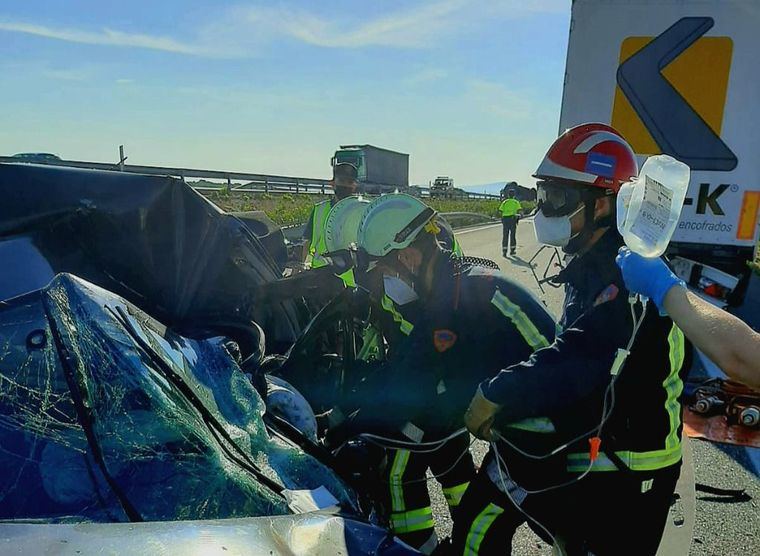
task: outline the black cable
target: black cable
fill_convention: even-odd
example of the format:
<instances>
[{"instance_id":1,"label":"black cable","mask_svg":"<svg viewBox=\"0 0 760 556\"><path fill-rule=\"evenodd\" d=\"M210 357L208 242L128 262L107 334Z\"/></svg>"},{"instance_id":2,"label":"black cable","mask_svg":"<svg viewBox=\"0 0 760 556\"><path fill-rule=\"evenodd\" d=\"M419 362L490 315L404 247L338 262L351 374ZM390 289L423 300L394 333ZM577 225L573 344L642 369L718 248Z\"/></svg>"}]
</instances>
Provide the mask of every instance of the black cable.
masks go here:
<instances>
[{"instance_id":1,"label":"black cable","mask_svg":"<svg viewBox=\"0 0 760 556\"><path fill-rule=\"evenodd\" d=\"M356 484L352 477L348 477L341 473L342 468L334 455L328 449L307 437L300 430L284 419L272 413L266 412L262 417L267 428L286 440L295 444L306 453L311 456L324 465L336 471L344 481L357 491L361 485Z\"/></svg>"}]
</instances>

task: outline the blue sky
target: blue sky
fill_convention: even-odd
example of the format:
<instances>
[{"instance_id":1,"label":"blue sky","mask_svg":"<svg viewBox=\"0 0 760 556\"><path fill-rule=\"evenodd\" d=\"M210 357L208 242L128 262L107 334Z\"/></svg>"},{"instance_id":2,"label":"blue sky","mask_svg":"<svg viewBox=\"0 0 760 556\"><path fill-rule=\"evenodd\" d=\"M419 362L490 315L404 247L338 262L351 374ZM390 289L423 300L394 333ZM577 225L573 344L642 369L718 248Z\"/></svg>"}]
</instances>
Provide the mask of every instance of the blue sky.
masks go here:
<instances>
[{"instance_id":1,"label":"blue sky","mask_svg":"<svg viewBox=\"0 0 760 556\"><path fill-rule=\"evenodd\" d=\"M0 7L0 99L4 121L0 127L0 154L47 151L68 159L116 161L119 144L124 144L130 163L185 166L326 178L332 153L340 143L368 143L409 153L412 183L425 183L438 175L451 175L458 184L477 184L509 179L532 185L530 174L557 132L570 12L570 0L448 0L355 2L346 0L229 2L192 0L132 1L4 1Z\"/></svg>"}]
</instances>

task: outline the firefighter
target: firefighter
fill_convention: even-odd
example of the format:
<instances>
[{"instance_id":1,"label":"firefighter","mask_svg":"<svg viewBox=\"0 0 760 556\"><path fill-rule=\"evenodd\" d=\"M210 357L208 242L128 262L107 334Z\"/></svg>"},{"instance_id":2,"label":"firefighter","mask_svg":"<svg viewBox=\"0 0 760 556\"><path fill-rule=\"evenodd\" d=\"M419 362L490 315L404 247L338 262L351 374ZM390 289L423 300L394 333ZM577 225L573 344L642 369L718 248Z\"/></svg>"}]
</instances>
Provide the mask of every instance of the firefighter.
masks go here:
<instances>
[{"instance_id":1,"label":"firefighter","mask_svg":"<svg viewBox=\"0 0 760 556\"><path fill-rule=\"evenodd\" d=\"M516 235L517 225L522 208L520 203L515 197L515 190L510 188L507 192L507 198L500 203L499 210L501 215L503 228L502 245L502 249L503 257L507 257L508 251L510 255L515 255L517 244ZM511 249L510 246L510 237L511 239Z\"/></svg>"},{"instance_id":2,"label":"firefighter","mask_svg":"<svg viewBox=\"0 0 760 556\"><path fill-rule=\"evenodd\" d=\"M349 163L338 163L333 166L333 177L331 184L335 193L333 197L314 205L310 214L303 233L304 245L304 261L307 268L317 268L327 265L326 261L320 256L326 252L324 231L328 216L333 206L339 201L356 193L358 189L358 172L356 167Z\"/></svg>"},{"instance_id":3,"label":"firefighter","mask_svg":"<svg viewBox=\"0 0 760 556\"><path fill-rule=\"evenodd\" d=\"M542 305L520 286L503 276L493 262L456 256L442 246L435 211L416 198L399 193L378 198L367 207L358 231L359 257L369 272L356 276L361 284L368 284L375 295L388 299L395 314L395 326L405 326L406 338L398 342L385 362L345 400L344 414L354 413L346 425L350 433L375 432L413 443L437 441L461 432L430 453L420 453L413 448L390 450L384 472L384 487L392 529L400 538L428 554L437 543L425 472L429 467L438 478L449 505L454 512L473 475L469 436L462 429L461 416L479 381L495 372L506 361L519 362L552 341L556 325Z\"/></svg>"},{"instance_id":4,"label":"firefighter","mask_svg":"<svg viewBox=\"0 0 760 556\"><path fill-rule=\"evenodd\" d=\"M538 351L526 362L508 367L481 383L464 417L468 429L484 439L501 439L493 431L510 422L528 417L547 416L567 447L555 446L564 465L563 473L547 479L543 492L528 493L510 474L508 455L500 465L497 455L505 443L493 442L490 458L463 501L453 535L457 550L467 554L504 553L506 541L499 532L504 520L513 518L513 502L531 516L534 528L555 539L562 537L568 554L656 554L681 465L681 408L679 400L687 367L684 335L672 321L651 306L645 313L639 303L632 303L614 258L623 242L615 227L615 196L623 182L638 174L635 154L616 130L604 124L583 124L567 131L554 142L537 170L539 209L534 222L539 242L560 247L572 258L555 280L565 285L566 296L560 325L563 330L551 346Z\"/></svg>"}]
</instances>

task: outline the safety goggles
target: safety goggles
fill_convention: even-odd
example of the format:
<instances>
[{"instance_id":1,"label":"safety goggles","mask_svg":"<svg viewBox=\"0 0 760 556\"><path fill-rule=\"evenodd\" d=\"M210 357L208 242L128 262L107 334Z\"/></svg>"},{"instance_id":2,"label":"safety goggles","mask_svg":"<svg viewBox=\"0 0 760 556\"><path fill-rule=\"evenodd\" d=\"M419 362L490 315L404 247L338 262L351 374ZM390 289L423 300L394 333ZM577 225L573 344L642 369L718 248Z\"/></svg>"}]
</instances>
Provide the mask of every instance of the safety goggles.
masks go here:
<instances>
[{"instance_id":1,"label":"safety goggles","mask_svg":"<svg viewBox=\"0 0 760 556\"><path fill-rule=\"evenodd\" d=\"M575 211L584 199L584 193L583 189L565 184L549 182L544 181L537 184L537 193L538 209L542 211L545 216L550 217L566 216Z\"/></svg>"}]
</instances>

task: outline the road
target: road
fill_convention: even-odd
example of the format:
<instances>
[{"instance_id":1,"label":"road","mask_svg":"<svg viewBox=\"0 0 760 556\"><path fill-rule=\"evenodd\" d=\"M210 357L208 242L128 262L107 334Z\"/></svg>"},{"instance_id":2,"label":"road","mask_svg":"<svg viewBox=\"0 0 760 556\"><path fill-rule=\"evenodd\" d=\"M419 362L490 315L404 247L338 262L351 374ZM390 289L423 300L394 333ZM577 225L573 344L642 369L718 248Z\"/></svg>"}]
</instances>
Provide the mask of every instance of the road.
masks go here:
<instances>
[{"instance_id":1,"label":"road","mask_svg":"<svg viewBox=\"0 0 760 556\"><path fill-rule=\"evenodd\" d=\"M760 554L760 481L752 471L754 467L745 449L694 440L689 443L693 451L694 469L697 483L728 489L744 489L748 496L738 500L697 492L696 503L696 520L689 554L695 556L747 554ZM501 257L501 224L457 231L457 237L466 255L488 258L498 263L502 271L535 294L555 317L560 314L563 297L562 290L544 286L545 294L540 291L527 262L539 247L535 239L531 221L522 221L518 227L518 255L508 259ZM551 554L551 550L534 535L527 527L523 526L514 542L513 554L534 555ZM432 487L431 492L440 536L448 536L451 526L445 502L439 489ZM538 257L536 271L542 275L552 253L547 249ZM483 458L486 444L479 443L474 448L475 459Z\"/></svg>"}]
</instances>

